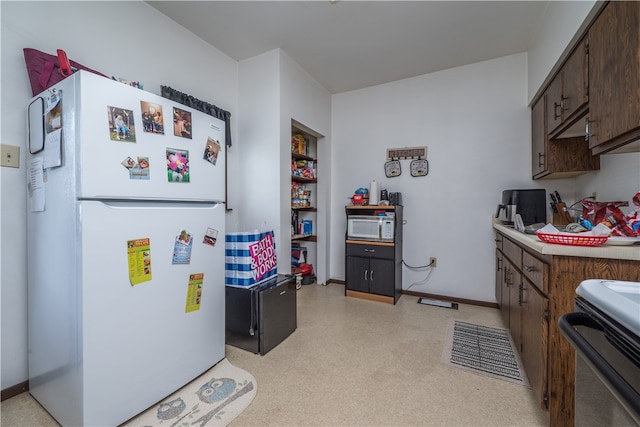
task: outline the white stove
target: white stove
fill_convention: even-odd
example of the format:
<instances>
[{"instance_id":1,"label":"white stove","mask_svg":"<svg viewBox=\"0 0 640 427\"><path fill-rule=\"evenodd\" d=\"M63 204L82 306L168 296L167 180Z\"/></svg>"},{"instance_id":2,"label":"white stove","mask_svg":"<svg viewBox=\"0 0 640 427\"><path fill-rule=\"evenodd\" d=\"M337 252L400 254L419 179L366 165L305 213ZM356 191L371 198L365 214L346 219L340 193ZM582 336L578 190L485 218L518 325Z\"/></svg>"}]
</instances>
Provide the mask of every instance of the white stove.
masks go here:
<instances>
[{"instance_id":1,"label":"white stove","mask_svg":"<svg viewBox=\"0 0 640 427\"><path fill-rule=\"evenodd\" d=\"M575 300L575 312L566 314L560 318L559 326L562 333L576 350L575 409L575 426L640 426L640 282L634 282L593 279L581 282L576 291L578 296Z\"/></svg>"},{"instance_id":2,"label":"white stove","mask_svg":"<svg viewBox=\"0 0 640 427\"><path fill-rule=\"evenodd\" d=\"M640 337L640 282L606 280L594 279L582 281L575 292L613 319L620 323L636 335Z\"/></svg>"}]
</instances>

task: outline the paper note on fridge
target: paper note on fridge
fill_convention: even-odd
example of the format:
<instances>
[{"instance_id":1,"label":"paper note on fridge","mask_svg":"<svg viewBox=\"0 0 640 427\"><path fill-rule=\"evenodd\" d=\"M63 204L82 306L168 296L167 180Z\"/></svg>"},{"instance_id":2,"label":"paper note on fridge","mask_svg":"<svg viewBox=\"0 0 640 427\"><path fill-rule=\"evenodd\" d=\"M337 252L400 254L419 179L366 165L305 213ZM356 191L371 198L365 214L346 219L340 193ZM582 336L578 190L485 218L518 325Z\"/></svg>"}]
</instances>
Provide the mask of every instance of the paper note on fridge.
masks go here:
<instances>
[{"instance_id":1,"label":"paper note on fridge","mask_svg":"<svg viewBox=\"0 0 640 427\"><path fill-rule=\"evenodd\" d=\"M44 182L43 161L43 157L36 157L31 160L29 164L29 180L28 184L29 206L31 212L40 212L45 210L45 193Z\"/></svg>"},{"instance_id":2,"label":"paper note on fridge","mask_svg":"<svg viewBox=\"0 0 640 427\"><path fill-rule=\"evenodd\" d=\"M44 153L44 168L50 168L60 166L62 165L61 148L61 144L62 130L61 128L47 134L45 138Z\"/></svg>"},{"instance_id":3,"label":"paper note on fridge","mask_svg":"<svg viewBox=\"0 0 640 427\"><path fill-rule=\"evenodd\" d=\"M130 282L132 286L152 280L150 249L150 238L139 238L141 239L128 240L127 245L128 265Z\"/></svg>"}]
</instances>

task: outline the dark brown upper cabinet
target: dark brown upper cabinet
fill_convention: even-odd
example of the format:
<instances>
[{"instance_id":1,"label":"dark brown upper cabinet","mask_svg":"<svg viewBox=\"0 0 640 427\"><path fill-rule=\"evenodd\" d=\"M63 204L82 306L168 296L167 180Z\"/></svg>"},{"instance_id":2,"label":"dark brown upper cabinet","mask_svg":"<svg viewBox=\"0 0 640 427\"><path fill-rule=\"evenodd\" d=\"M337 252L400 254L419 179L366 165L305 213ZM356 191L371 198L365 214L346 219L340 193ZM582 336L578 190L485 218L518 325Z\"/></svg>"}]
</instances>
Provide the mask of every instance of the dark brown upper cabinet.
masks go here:
<instances>
[{"instance_id":1,"label":"dark brown upper cabinet","mask_svg":"<svg viewBox=\"0 0 640 427\"><path fill-rule=\"evenodd\" d=\"M553 178L568 178L600 169L600 161L599 156L592 156L584 136L559 139L549 139L547 129L548 109L553 108L553 104L549 102L548 94L546 92L532 107L531 121L532 125L532 179Z\"/></svg>"},{"instance_id":2,"label":"dark brown upper cabinet","mask_svg":"<svg viewBox=\"0 0 640 427\"><path fill-rule=\"evenodd\" d=\"M621 152L640 152L640 2L630 1L612 1L607 4L588 31L589 45L589 97L588 134L589 146L594 154Z\"/></svg>"},{"instance_id":3,"label":"dark brown upper cabinet","mask_svg":"<svg viewBox=\"0 0 640 427\"><path fill-rule=\"evenodd\" d=\"M565 138L585 135L585 125L584 118L588 110L589 104L588 90L589 85L588 74L588 40L584 37L578 44L551 83L547 90L548 98L548 128L550 138Z\"/></svg>"}]
</instances>

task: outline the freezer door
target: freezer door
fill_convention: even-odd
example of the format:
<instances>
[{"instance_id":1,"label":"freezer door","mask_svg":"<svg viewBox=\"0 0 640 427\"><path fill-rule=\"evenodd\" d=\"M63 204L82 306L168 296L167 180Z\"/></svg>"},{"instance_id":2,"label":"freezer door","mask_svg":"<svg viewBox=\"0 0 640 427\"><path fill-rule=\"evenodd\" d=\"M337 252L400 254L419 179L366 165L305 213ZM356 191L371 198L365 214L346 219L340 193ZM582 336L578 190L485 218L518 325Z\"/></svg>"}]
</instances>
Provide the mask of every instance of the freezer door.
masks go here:
<instances>
[{"instance_id":1,"label":"freezer door","mask_svg":"<svg viewBox=\"0 0 640 427\"><path fill-rule=\"evenodd\" d=\"M118 425L164 398L214 365L224 357L225 288L224 283L224 205L205 206L147 205L140 206L86 201L79 203L82 233L82 289L84 392L84 425ZM192 274L203 274L200 307L191 311L187 305L193 301L194 284L189 285ZM149 248L133 249L131 242L149 238ZM192 243L190 258L183 251L186 240ZM217 229L219 240L214 242L212 233L209 229ZM149 268L150 277L144 274L144 268Z\"/></svg>"},{"instance_id":2,"label":"freezer door","mask_svg":"<svg viewBox=\"0 0 640 427\"><path fill-rule=\"evenodd\" d=\"M225 197L225 123L221 120L148 92L88 73L76 73L80 79L79 101L75 107L77 120L76 145L78 156L79 198L137 198L222 201ZM162 119L160 124L155 118L159 113ZM175 132L178 128L187 130L183 132Z\"/></svg>"}]
</instances>

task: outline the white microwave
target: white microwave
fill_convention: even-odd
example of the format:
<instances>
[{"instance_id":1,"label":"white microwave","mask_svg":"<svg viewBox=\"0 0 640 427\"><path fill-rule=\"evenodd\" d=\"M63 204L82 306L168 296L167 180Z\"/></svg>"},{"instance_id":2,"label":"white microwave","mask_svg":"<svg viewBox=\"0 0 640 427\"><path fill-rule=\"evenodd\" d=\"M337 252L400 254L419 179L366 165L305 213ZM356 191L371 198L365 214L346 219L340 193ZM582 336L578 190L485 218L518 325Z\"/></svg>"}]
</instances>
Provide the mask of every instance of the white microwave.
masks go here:
<instances>
[{"instance_id":1,"label":"white microwave","mask_svg":"<svg viewBox=\"0 0 640 427\"><path fill-rule=\"evenodd\" d=\"M394 238L395 217L386 216L349 215L348 218L347 239L374 241L393 242Z\"/></svg>"}]
</instances>

